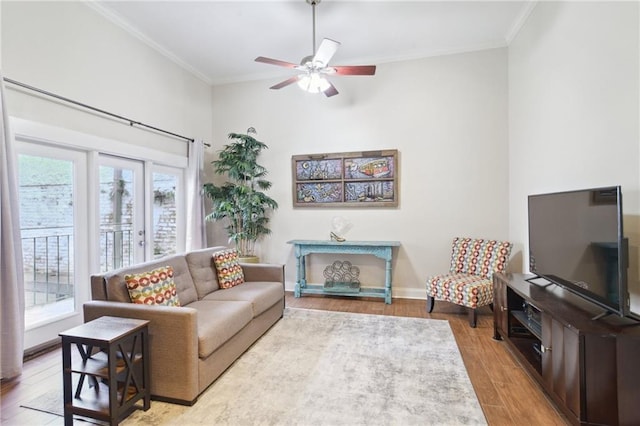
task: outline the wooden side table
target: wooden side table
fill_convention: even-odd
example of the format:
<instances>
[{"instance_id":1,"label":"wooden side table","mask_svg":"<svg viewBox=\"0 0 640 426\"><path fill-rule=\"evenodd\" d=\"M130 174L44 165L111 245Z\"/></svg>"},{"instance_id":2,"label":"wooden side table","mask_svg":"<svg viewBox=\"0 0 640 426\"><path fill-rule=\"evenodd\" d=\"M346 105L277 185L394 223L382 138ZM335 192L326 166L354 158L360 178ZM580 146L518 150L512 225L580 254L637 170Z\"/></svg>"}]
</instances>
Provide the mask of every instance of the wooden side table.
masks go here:
<instances>
[{"instance_id":1,"label":"wooden side table","mask_svg":"<svg viewBox=\"0 0 640 426\"><path fill-rule=\"evenodd\" d=\"M74 414L105 421L112 425L116 425L136 409L148 410L150 406L148 327L149 321L125 318L104 316L61 333L63 364L64 419L66 426L72 426ZM72 347L75 343L78 352L72 352ZM85 381L89 382L85 387Z\"/></svg>"}]
</instances>

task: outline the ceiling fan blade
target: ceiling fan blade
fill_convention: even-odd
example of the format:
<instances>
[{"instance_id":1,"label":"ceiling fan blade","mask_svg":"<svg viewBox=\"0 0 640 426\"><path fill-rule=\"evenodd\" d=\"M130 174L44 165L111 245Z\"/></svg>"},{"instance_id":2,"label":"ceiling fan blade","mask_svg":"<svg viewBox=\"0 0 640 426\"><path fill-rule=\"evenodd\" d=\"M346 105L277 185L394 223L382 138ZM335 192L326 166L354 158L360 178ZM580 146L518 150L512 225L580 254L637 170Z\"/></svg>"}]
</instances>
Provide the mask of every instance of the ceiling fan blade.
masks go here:
<instances>
[{"instance_id":1,"label":"ceiling fan blade","mask_svg":"<svg viewBox=\"0 0 640 426\"><path fill-rule=\"evenodd\" d=\"M273 86L269 88L272 89L276 89L274 90L280 89L296 82L299 80L300 76L294 76Z\"/></svg>"},{"instance_id":2,"label":"ceiling fan blade","mask_svg":"<svg viewBox=\"0 0 640 426\"><path fill-rule=\"evenodd\" d=\"M335 69L335 74L340 75L374 75L376 70L376 65L361 65L359 66L336 66L330 67Z\"/></svg>"},{"instance_id":3,"label":"ceiling fan blade","mask_svg":"<svg viewBox=\"0 0 640 426\"><path fill-rule=\"evenodd\" d=\"M327 81L329 84L329 88L328 88L323 92L327 98L338 94L339 93L333 84L327 80Z\"/></svg>"},{"instance_id":4,"label":"ceiling fan blade","mask_svg":"<svg viewBox=\"0 0 640 426\"><path fill-rule=\"evenodd\" d=\"M288 62L270 58L268 58L260 56L255 59L256 62L258 62L275 65L284 67L289 68L295 68L299 66L299 65Z\"/></svg>"},{"instance_id":5,"label":"ceiling fan blade","mask_svg":"<svg viewBox=\"0 0 640 426\"><path fill-rule=\"evenodd\" d=\"M313 61L314 63L319 62L326 66L334 55L341 43L327 38L324 38L314 56Z\"/></svg>"}]
</instances>

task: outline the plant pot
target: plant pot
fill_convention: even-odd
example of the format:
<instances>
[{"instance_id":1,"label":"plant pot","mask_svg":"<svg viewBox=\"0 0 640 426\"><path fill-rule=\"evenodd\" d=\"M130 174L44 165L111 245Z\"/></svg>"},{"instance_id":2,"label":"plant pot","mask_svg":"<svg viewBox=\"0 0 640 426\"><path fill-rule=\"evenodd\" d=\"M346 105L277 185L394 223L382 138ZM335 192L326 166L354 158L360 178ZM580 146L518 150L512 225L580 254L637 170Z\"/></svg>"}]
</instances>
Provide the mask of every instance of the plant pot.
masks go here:
<instances>
[{"instance_id":1,"label":"plant pot","mask_svg":"<svg viewBox=\"0 0 640 426\"><path fill-rule=\"evenodd\" d=\"M239 257L238 260L239 263L260 263L259 257L257 256L248 256L246 257Z\"/></svg>"}]
</instances>

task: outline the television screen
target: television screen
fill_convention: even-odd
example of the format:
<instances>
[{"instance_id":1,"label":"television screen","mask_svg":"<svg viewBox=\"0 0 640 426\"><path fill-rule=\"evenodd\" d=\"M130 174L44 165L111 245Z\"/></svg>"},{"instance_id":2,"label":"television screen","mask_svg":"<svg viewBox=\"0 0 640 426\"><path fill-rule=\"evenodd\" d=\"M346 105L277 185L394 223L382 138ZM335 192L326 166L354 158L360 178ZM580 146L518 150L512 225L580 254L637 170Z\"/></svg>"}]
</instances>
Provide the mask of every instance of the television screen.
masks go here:
<instances>
[{"instance_id":1,"label":"television screen","mask_svg":"<svg viewBox=\"0 0 640 426\"><path fill-rule=\"evenodd\" d=\"M607 311L624 316L627 312L626 267L626 241L623 237L622 224L622 202L621 187L598 188L529 196L528 201L529 225L529 263L531 272L563 287L599 305Z\"/></svg>"}]
</instances>

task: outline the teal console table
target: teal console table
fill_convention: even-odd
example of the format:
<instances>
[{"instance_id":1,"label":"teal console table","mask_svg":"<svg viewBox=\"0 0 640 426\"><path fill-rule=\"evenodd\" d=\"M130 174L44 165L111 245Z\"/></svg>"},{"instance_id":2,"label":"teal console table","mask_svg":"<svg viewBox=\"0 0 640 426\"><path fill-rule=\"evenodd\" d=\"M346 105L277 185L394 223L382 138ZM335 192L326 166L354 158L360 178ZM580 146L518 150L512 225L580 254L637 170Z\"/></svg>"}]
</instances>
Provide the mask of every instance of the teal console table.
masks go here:
<instances>
[{"instance_id":1,"label":"teal console table","mask_svg":"<svg viewBox=\"0 0 640 426\"><path fill-rule=\"evenodd\" d=\"M299 297L303 294L325 294L384 298L386 304L392 304L392 265L393 247L401 246L399 241L346 241L342 242L323 240L291 240L286 243L294 245L297 268L297 275L294 296ZM385 260L385 285L383 289L369 288L364 288L351 292L334 292L321 285L308 284L306 278L306 269L305 256L313 253L348 254L369 254Z\"/></svg>"}]
</instances>

